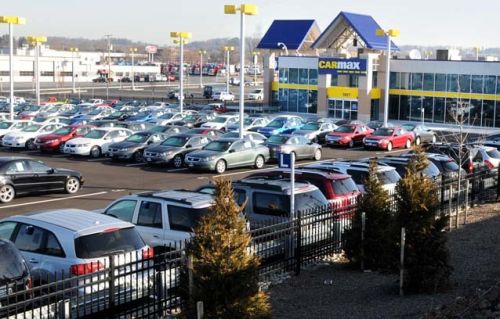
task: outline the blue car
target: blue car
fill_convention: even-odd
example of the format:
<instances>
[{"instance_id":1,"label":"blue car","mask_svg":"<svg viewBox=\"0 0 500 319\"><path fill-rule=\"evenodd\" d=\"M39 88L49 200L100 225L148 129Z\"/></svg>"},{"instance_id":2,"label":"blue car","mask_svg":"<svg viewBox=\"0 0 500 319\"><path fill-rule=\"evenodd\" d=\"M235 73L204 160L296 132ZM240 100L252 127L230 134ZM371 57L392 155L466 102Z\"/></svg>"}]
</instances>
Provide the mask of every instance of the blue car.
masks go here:
<instances>
[{"instance_id":1,"label":"blue car","mask_svg":"<svg viewBox=\"0 0 500 319\"><path fill-rule=\"evenodd\" d=\"M305 123L301 117L292 115L284 115L275 118L265 126L259 129L257 131L267 137L278 134L290 134L294 131L300 129Z\"/></svg>"},{"instance_id":2,"label":"blue car","mask_svg":"<svg viewBox=\"0 0 500 319\"><path fill-rule=\"evenodd\" d=\"M126 121L143 122L147 122L155 120L158 116L158 114L156 114L149 112L140 112L136 114L129 117L124 120Z\"/></svg>"}]
</instances>

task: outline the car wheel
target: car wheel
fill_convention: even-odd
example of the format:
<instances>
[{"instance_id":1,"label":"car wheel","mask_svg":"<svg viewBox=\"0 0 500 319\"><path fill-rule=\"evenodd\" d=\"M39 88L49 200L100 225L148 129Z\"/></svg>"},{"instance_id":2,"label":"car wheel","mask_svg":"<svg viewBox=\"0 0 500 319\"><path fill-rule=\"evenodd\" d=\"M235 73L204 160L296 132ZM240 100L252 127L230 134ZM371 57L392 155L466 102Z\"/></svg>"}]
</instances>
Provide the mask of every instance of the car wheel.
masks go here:
<instances>
[{"instance_id":1,"label":"car wheel","mask_svg":"<svg viewBox=\"0 0 500 319\"><path fill-rule=\"evenodd\" d=\"M351 139L348 144L349 149L350 148L354 147L354 140Z\"/></svg>"},{"instance_id":2,"label":"car wheel","mask_svg":"<svg viewBox=\"0 0 500 319\"><path fill-rule=\"evenodd\" d=\"M255 160L255 168L260 169L265 165L265 160L263 156L259 155L258 155Z\"/></svg>"},{"instance_id":3,"label":"car wheel","mask_svg":"<svg viewBox=\"0 0 500 319\"><path fill-rule=\"evenodd\" d=\"M417 136L416 140L415 141L415 145L417 145L417 146L421 144L421 140L420 136Z\"/></svg>"},{"instance_id":4,"label":"car wheel","mask_svg":"<svg viewBox=\"0 0 500 319\"><path fill-rule=\"evenodd\" d=\"M90 151L90 156L93 158L97 158L101 156L101 148L98 146L93 146Z\"/></svg>"},{"instance_id":5,"label":"car wheel","mask_svg":"<svg viewBox=\"0 0 500 319\"><path fill-rule=\"evenodd\" d=\"M34 142L34 139L31 139L27 141L26 144L26 148L29 150L35 150L36 148L36 146Z\"/></svg>"},{"instance_id":6,"label":"car wheel","mask_svg":"<svg viewBox=\"0 0 500 319\"><path fill-rule=\"evenodd\" d=\"M177 155L173 158L173 162L172 162L174 167L177 168L181 168L183 165L183 159L182 155L179 154Z\"/></svg>"},{"instance_id":7,"label":"car wheel","mask_svg":"<svg viewBox=\"0 0 500 319\"><path fill-rule=\"evenodd\" d=\"M139 163L143 161L143 155L141 151L136 151L133 155L133 160L137 163Z\"/></svg>"},{"instance_id":8,"label":"car wheel","mask_svg":"<svg viewBox=\"0 0 500 319\"><path fill-rule=\"evenodd\" d=\"M78 178L74 177L71 177L67 179L65 186L65 192L69 194L73 194L77 192L80 188L80 182Z\"/></svg>"},{"instance_id":9,"label":"car wheel","mask_svg":"<svg viewBox=\"0 0 500 319\"><path fill-rule=\"evenodd\" d=\"M2 185L4 186L0 187L0 202L3 203L7 203L13 200L15 196L15 189L10 185Z\"/></svg>"},{"instance_id":10,"label":"car wheel","mask_svg":"<svg viewBox=\"0 0 500 319\"><path fill-rule=\"evenodd\" d=\"M407 149L411 148L411 141L409 140L407 140L405 146Z\"/></svg>"},{"instance_id":11,"label":"car wheel","mask_svg":"<svg viewBox=\"0 0 500 319\"><path fill-rule=\"evenodd\" d=\"M317 161L321 160L322 154L321 148L320 150L319 148L315 150L314 154L313 159Z\"/></svg>"},{"instance_id":12,"label":"car wheel","mask_svg":"<svg viewBox=\"0 0 500 319\"><path fill-rule=\"evenodd\" d=\"M225 172L226 168L226 162L224 160L220 160L216 162L215 169L218 174L221 174Z\"/></svg>"},{"instance_id":13,"label":"car wheel","mask_svg":"<svg viewBox=\"0 0 500 319\"><path fill-rule=\"evenodd\" d=\"M433 144L436 143L437 140L436 135L433 135L432 138L432 142Z\"/></svg>"},{"instance_id":14,"label":"car wheel","mask_svg":"<svg viewBox=\"0 0 500 319\"><path fill-rule=\"evenodd\" d=\"M392 151L393 147L392 142L389 142L387 145L387 151Z\"/></svg>"}]
</instances>

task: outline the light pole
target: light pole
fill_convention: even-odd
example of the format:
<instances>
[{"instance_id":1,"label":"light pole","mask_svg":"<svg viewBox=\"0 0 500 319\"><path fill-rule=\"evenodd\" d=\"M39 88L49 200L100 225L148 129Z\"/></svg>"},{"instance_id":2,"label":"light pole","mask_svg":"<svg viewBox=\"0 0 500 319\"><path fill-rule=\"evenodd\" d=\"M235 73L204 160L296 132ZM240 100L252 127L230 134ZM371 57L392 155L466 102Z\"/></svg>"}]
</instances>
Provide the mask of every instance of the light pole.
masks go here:
<instances>
[{"instance_id":1,"label":"light pole","mask_svg":"<svg viewBox=\"0 0 500 319\"><path fill-rule=\"evenodd\" d=\"M281 47L281 49L285 51L285 55L288 56L288 49L285 43L281 42L279 42L278 41L277 46Z\"/></svg>"},{"instance_id":2,"label":"light pole","mask_svg":"<svg viewBox=\"0 0 500 319\"><path fill-rule=\"evenodd\" d=\"M253 56L254 70L254 86L256 86L257 80L257 59L260 54L260 52L254 51L252 52Z\"/></svg>"},{"instance_id":3,"label":"light pole","mask_svg":"<svg viewBox=\"0 0 500 319\"><path fill-rule=\"evenodd\" d=\"M111 60L110 56L111 46L111 36L113 35L108 34L104 36L107 38L108 56L108 72L106 80L106 99L109 99L109 85L111 73Z\"/></svg>"},{"instance_id":4,"label":"light pole","mask_svg":"<svg viewBox=\"0 0 500 319\"><path fill-rule=\"evenodd\" d=\"M207 51L205 50L199 50L200 58L200 88L203 88L203 55L207 53Z\"/></svg>"},{"instance_id":5,"label":"light pole","mask_svg":"<svg viewBox=\"0 0 500 319\"><path fill-rule=\"evenodd\" d=\"M129 52L131 53L131 61L132 65L131 72L132 91L136 90L135 89L135 80L134 63L134 59L135 53L139 50L136 48L129 48Z\"/></svg>"},{"instance_id":6,"label":"light pole","mask_svg":"<svg viewBox=\"0 0 500 319\"><path fill-rule=\"evenodd\" d=\"M79 49L75 47L71 47L69 50L73 53L71 53L72 59L72 92L75 93L76 93L75 75L75 68L74 61L75 55L79 50Z\"/></svg>"},{"instance_id":7,"label":"light pole","mask_svg":"<svg viewBox=\"0 0 500 319\"><path fill-rule=\"evenodd\" d=\"M183 89L184 83L183 84L184 72L184 44L187 44L192 35L190 32L171 32L170 35L173 39L174 43L179 44L180 48L180 62L179 79L180 83L179 94L179 105L180 113L183 114L184 91Z\"/></svg>"},{"instance_id":8,"label":"light pole","mask_svg":"<svg viewBox=\"0 0 500 319\"><path fill-rule=\"evenodd\" d=\"M15 16L0 16L0 23L5 23L9 25L9 70L10 76L9 74L10 80L10 119L13 120L14 118L14 84L13 63L13 52L14 48L13 39L13 24L21 25L26 23L26 19L21 17Z\"/></svg>"},{"instance_id":9,"label":"light pole","mask_svg":"<svg viewBox=\"0 0 500 319\"><path fill-rule=\"evenodd\" d=\"M226 92L229 93L229 82L230 70L229 72L230 66L230 52L234 51L234 47L232 46L226 46L225 45L224 50L226 53L226 68L225 66L226 72Z\"/></svg>"},{"instance_id":10,"label":"light pole","mask_svg":"<svg viewBox=\"0 0 500 319\"><path fill-rule=\"evenodd\" d=\"M237 11L240 11L240 88L239 111L239 137L243 139L244 117L244 89L245 85L244 76L245 54L245 15L257 15L258 10L256 5L248 4L241 4L239 7L235 5L224 5L224 14L236 14Z\"/></svg>"},{"instance_id":11,"label":"light pole","mask_svg":"<svg viewBox=\"0 0 500 319\"><path fill-rule=\"evenodd\" d=\"M28 35L27 40L30 44L34 46L35 50L35 71L34 69L35 83L36 93L37 105L40 105L41 101L40 96L40 70L39 66L40 46L41 44L47 42L47 38L42 36L29 36Z\"/></svg>"},{"instance_id":12,"label":"light pole","mask_svg":"<svg viewBox=\"0 0 500 319\"><path fill-rule=\"evenodd\" d=\"M390 76L390 70L391 48L391 38L396 37L400 35L400 31L397 29L390 29L386 30L380 29L376 29L376 36L384 36L387 38L386 67L385 87L384 102L384 116L383 123L384 127L387 127L388 119L389 96Z\"/></svg>"}]
</instances>

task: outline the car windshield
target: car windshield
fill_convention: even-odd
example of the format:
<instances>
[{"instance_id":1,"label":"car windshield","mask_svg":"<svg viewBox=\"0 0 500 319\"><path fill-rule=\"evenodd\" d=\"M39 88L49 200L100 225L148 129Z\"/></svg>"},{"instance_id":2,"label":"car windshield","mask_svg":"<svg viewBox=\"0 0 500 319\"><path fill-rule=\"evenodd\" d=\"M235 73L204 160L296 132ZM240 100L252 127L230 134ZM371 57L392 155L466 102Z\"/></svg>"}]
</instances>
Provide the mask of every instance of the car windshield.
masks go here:
<instances>
[{"instance_id":1,"label":"car windshield","mask_svg":"<svg viewBox=\"0 0 500 319\"><path fill-rule=\"evenodd\" d=\"M183 120L186 122L191 122L196 120L197 116L193 115L190 115L186 116Z\"/></svg>"},{"instance_id":2,"label":"car windshield","mask_svg":"<svg viewBox=\"0 0 500 319\"><path fill-rule=\"evenodd\" d=\"M220 136L220 138L237 138L239 137L239 133L235 132L230 132L226 133Z\"/></svg>"},{"instance_id":3,"label":"car windshield","mask_svg":"<svg viewBox=\"0 0 500 319\"><path fill-rule=\"evenodd\" d=\"M403 128L408 131L413 131L416 127L415 125L411 124L405 124L401 126Z\"/></svg>"},{"instance_id":4,"label":"car windshield","mask_svg":"<svg viewBox=\"0 0 500 319\"><path fill-rule=\"evenodd\" d=\"M438 177L440 174L440 172L438 168L435 164L430 161L429 161L427 166L424 170L424 175L430 177Z\"/></svg>"},{"instance_id":5,"label":"car windshield","mask_svg":"<svg viewBox=\"0 0 500 319\"><path fill-rule=\"evenodd\" d=\"M320 126L320 124L318 123L308 123L301 128L303 130L318 130Z\"/></svg>"},{"instance_id":6,"label":"car windshield","mask_svg":"<svg viewBox=\"0 0 500 319\"><path fill-rule=\"evenodd\" d=\"M247 119L244 119L244 125L251 125L253 123L253 119L249 118L245 118Z\"/></svg>"},{"instance_id":7,"label":"car windshield","mask_svg":"<svg viewBox=\"0 0 500 319\"><path fill-rule=\"evenodd\" d=\"M33 124L28 126L21 130L24 132L37 132L41 127L42 126L37 124Z\"/></svg>"},{"instance_id":8,"label":"car windshield","mask_svg":"<svg viewBox=\"0 0 500 319\"><path fill-rule=\"evenodd\" d=\"M228 120L227 119L226 117L217 117L213 120L212 121L212 122L219 123L224 123Z\"/></svg>"},{"instance_id":9,"label":"car windshield","mask_svg":"<svg viewBox=\"0 0 500 319\"><path fill-rule=\"evenodd\" d=\"M192 232L198 225L202 217L208 214L209 210L208 208L201 208L183 207L171 205L168 205L168 215L170 227L172 230Z\"/></svg>"},{"instance_id":10,"label":"car windshield","mask_svg":"<svg viewBox=\"0 0 500 319\"><path fill-rule=\"evenodd\" d=\"M260 94L262 91L259 89L255 89L257 90L254 90L250 93L255 93Z\"/></svg>"},{"instance_id":11,"label":"car windshield","mask_svg":"<svg viewBox=\"0 0 500 319\"><path fill-rule=\"evenodd\" d=\"M102 109L99 109L97 108L93 110L88 113L88 115L99 115L102 111Z\"/></svg>"},{"instance_id":12,"label":"car windshield","mask_svg":"<svg viewBox=\"0 0 500 319\"><path fill-rule=\"evenodd\" d=\"M84 136L85 138L94 139L99 139L103 138L107 131L101 130L92 130Z\"/></svg>"},{"instance_id":13,"label":"car windshield","mask_svg":"<svg viewBox=\"0 0 500 319\"><path fill-rule=\"evenodd\" d=\"M352 178L346 178L344 179L334 180L333 182L333 186L335 194L343 195L346 194L352 193L358 191L358 188Z\"/></svg>"},{"instance_id":14,"label":"car windshield","mask_svg":"<svg viewBox=\"0 0 500 319\"><path fill-rule=\"evenodd\" d=\"M166 131L167 128L163 126L159 125L155 126L150 129L149 128L149 132L157 133L161 133L165 131Z\"/></svg>"},{"instance_id":15,"label":"car windshield","mask_svg":"<svg viewBox=\"0 0 500 319\"><path fill-rule=\"evenodd\" d=\"M278 145L284 144L288 141L289 137L285 136L276 135L272 135L267 141L268 144L280 144Z\"/></svg>"},{"instance_id":16,"label":"car windshield","mask_svg":"<svg viewBox=\"0 0 500 319\"><path fill-rule=\"evenodd\" d=\"M173 136L168 138L160 144L163 146L166 146L181 147L185 145L189 139L189 137L181 136Z\"/></svg>"},{"instance_id":17,"label":"car windshield","mask_svg":"<svg viewBox=\"0 0 500 319\"><path fill-rule=\"evenodd\" d=\"M174 113L166 113L162 114L159 118L160 119L169 119L173 117L174 115Z\"/></svg>"},{"instance_id":18,"label":"car windshield","mask_svg":"<svg viewBox=\"0 0 500 319\"><path fill-rule=\"evenodd\" d=\"M373 136L392 136L394 132L394 129L390 128L378 128L373 134Z\"/></svg>"},{"instance_id":19,"label":"car windshield","mask_svg":"<svg viewBox=\"0 0 500 319\"><path fill-rule=\"evenodd\" d=\"M381 172L379 172L378 171L377 176L379 180L382 184L393 184L397 183L400 179L401 178L400 176L395 169L390 169L392 170L388 170Z\"/></svg>"},{"instance_id":20,"label":"car windshield","mask_svg":"<svg viewBox=\"0 0 500 319\"><path fill-rule=\"evenodd\" d=\"M66 135L70 133L71 133L71 128L69 127L64 127L60 128L53 132L53 134L58 135Z\"/></svg>"},{"instance_id":21,"label":"car windshield","mask_svg":"<svg viewBox=\"0 0 500 319\"><path fill-rule=\"evenodd\" d=\"M442 165L445 170L445 171L450 172L457 172L459 169L459 167L457 163L453 161L449 160L451 161L442 162Z\"/></svg>"},{"instance_id":22,"label":"car windshield","mask_svg":"<svg viewBox=\"0 0 500 319\"><path fill-rule=\"evenodd\" d=\"M355 126L347 125L343 125L334 130L334 132L343 133L350 133L354 132L355 128Z\"/></svg>"},{"instance_id":23,"label":"car windshield","mask_svg":"<svg viewBox=\"0 0 500 319\"><path fill-rule=\"evenodd\" d=\"M274 128L282 128L286 122L285 120L281 119L275 119L266 125L267 127Z\"/></svg>"},{"instance_id":24,"label":"car windshield","mask_svg":"<svg viewBox=\"0 0 500 319\"><path fill-rule=\"evenodd\" d=\"M500 153L497 149L494 149L490 150L486 152L489 156L493 158L500 159Z\"/></svg>"},{"instance_id":25,"label":"car windshield","mask_svg":"<svg viewBox=\"0 0 500 319\"><path fill-rule=\"evenodd\" d=\"M142 134L134 134L130 136L124 141L135 143L145 143L149 137L148 135Z\"/></svg>"},{"instance_id":26,"label":"car windshield","mask_svg":"<svg viewBox=\"0 0 500 319\"><path fill-rule=\"evenodd\" d=\"M150 114L146 112L140 112L135 115L133 116L136 117L146 117Z\"/></svg>"},{"instance_id":27,"label":"car windshield","mask_svg":"<svg viewBox=\"0 0 500 319\"><path fill-rule=\"evenodd\" d=\"M104 230L103 232L77 237L75 240L75 251L77 257L85 259L101 257L113 254L122 253L138 250L146 246L137 231L133 227L127 228Z\"/></svg>"},{"instance_id":28,"label":"car windshield","mask_svg":"<svg viewBox=\"0 0 500 319\"><path fill-rule=\"evenodd\" d=\"M11 127L13 123L12 122L8 122L4 121L5 122L0 122L0 129L7 129Z\"/></svg>"},{"instance_id":29,"label":"car windshield","mask_svg":"<svg viewBox=\"0 0 500 319\"><path fill-rule=\"evenodd\" d=\"M203 150L213 151L222 152L227 151L227 149L231 146L232 142L228 141L212 141L203 147Z\"/></svg>"},{"instance_id":30,"label":"car windshield","mask_svg":"<svg viewBox=\"0 0 500 319\"><path fill-rule=\"evenodd\" d=\"M24 261L22 257L12 244L7 243L9 242L2 241L0 244L0 273L2 274L0 277L0 286L3 286L9 283L11 280L16 279L23 277L27 275L27 269Z\"/></svg>"},{"instance_id":31,"label":"car windshield","mask_svg":"<svg viewBox=\"0 0 500 319\"><path fill-rule=\"evenodd\" d=\"M124 113L120 111L116 111L112 113L111 114L110 116L114 117L118 117L123 115Z\"/></svg>"}]
</instances>

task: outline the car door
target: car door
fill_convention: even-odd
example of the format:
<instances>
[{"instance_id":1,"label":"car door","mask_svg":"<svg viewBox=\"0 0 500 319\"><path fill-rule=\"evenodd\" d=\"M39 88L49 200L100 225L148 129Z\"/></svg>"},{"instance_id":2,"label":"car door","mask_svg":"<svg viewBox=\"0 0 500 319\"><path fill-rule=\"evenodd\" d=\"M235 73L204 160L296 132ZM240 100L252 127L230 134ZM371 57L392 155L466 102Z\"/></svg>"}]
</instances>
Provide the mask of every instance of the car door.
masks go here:
<instances>
[{"instance_id":1,"label":"car door","mask_svg":"<svg viewBox=\"0 0 500 319\"><path fill-rule=\"evenodd\" d=\"M11 162L6 170L6 174L10 179L15 189L16 194L21 194L38 191L37 180L34 174L25 160L20 159Z\"/></svg>"},{"instance_id":2,"label":"car door","mask_svg":"<svg viewBox=\"0 0 500 319\"><path fill-rule=\"evenodd\" d=\"M40 161L32 160L28 160L25 162L29 165L29 169L33 172L34 176L33 177L35 181L34 184L36 191L57 190L64 189L66 179L66 175L59 174L53 169Z\"/></svg>"},{"instance_id":3,"label":"car door","mask_svg":"<svg viewBox=\"0 0 500 319\"><path fill-rule=\"evenodd\" d=\"M30 269L32 276L36 276L43 272L43 268L41 268L45 262L44 257L40 252L43 250L44 242L44 231L42 228L20 222L12 239L12 240L18 250L19 249Z\"/></svg>"},{"instance_id":4,"label":"car door","mask_svg":"<svg viewBox=\"0 0 500 319\"><path fill-rule=\"evenodd\" d=\"M405 137L402 133L402 129L398 128L394 130L393 137L394 143L394 147L401 147L405 144L406 136Z\"/></svg>"},{"instance_id":5,"label":"car door","mask_svg":"<svg viewBox=\"0 0 500 319\"><path fill-rule=\"evenodd\" d=\"M242 153L243 147L243 141L235 141L230 147L225 157L227 164L228 167L234 167L241 166L245 164L245 157Z\"/></svg>"},{"instance_id":6,"label":"car door","mask_svg":"<svg viewBox=\"0 0 500 319\"><path fill-rule=\"evenodd\" d=\"M164 240L164 227L163 206L161 202L149 199L145 199L140 201L136 214L135 214L133 223L137 225L137 229L146 243L152 246L158 246L163 244Z\"/></svg>"}]
</instances>

